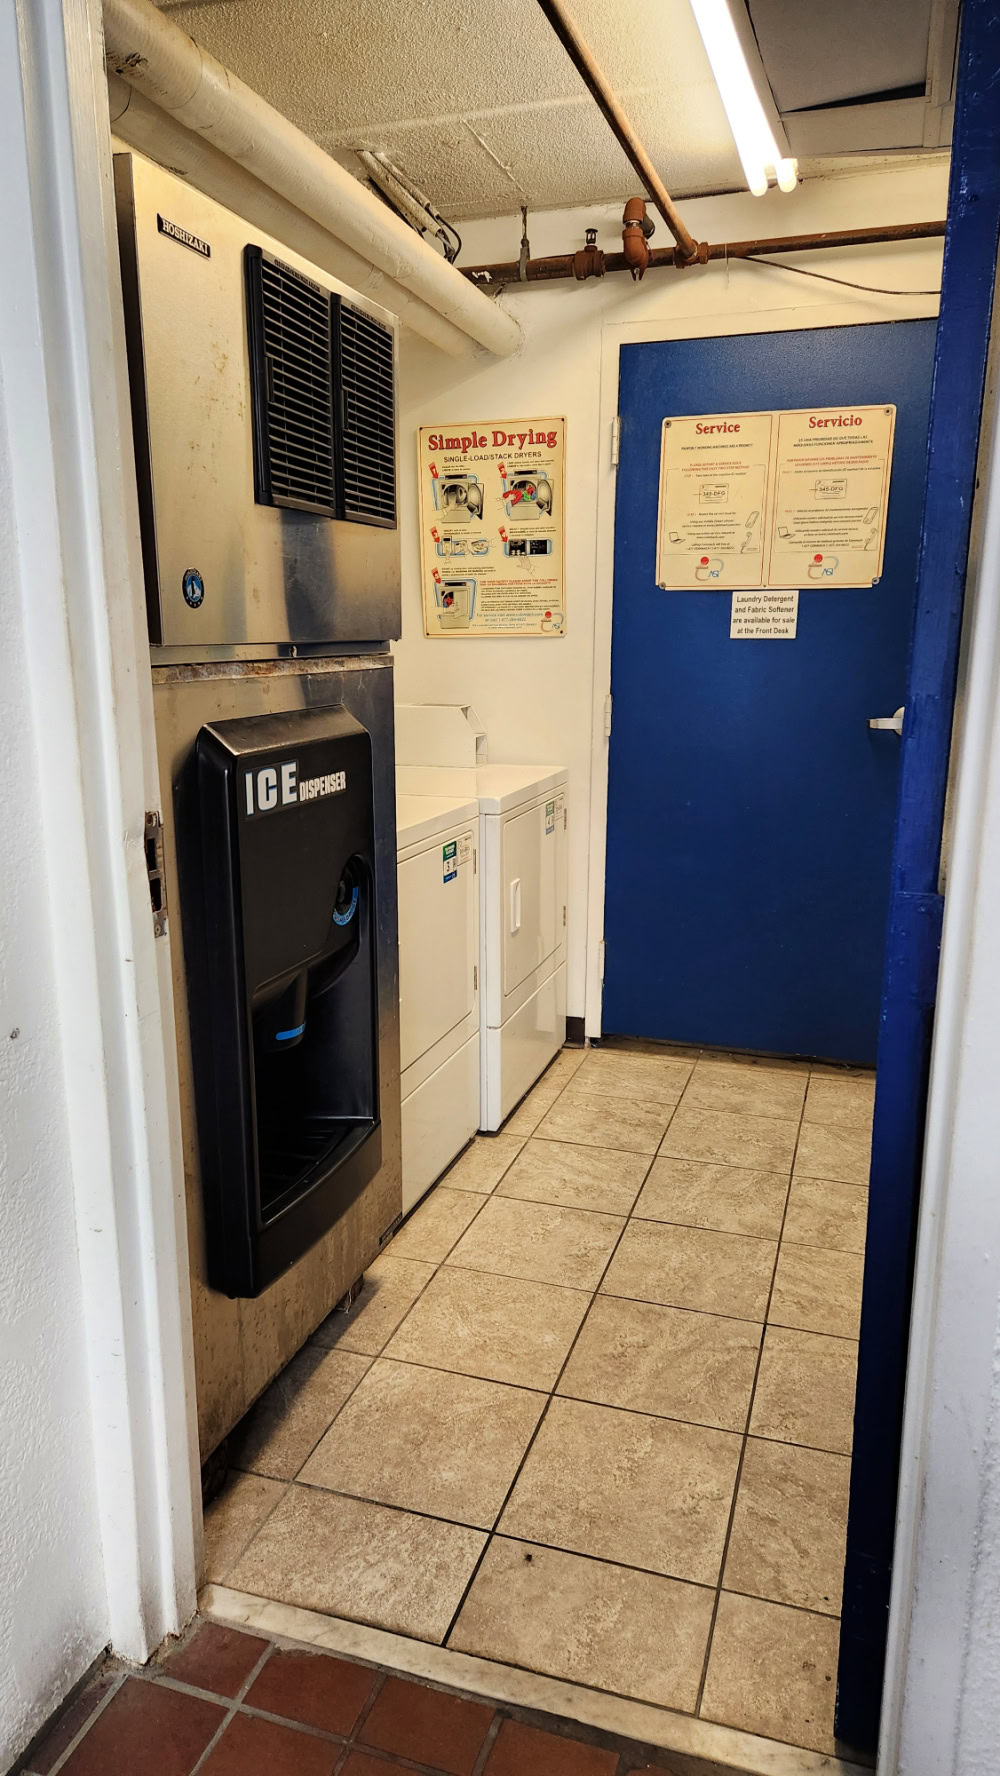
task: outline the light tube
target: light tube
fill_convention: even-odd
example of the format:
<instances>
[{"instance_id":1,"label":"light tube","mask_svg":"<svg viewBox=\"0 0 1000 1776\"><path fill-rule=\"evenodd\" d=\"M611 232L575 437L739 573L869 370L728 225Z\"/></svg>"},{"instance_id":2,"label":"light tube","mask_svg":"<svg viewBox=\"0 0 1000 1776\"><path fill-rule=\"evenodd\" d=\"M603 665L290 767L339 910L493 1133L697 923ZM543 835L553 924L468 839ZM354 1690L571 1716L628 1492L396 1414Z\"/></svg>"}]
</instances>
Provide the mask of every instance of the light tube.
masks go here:
<instances>
[{"instance_id":1,"label":"light tube","mask_svg":"<svg viewBox=\"0 0 1000 1776\"><path fill-rule=\"evenodd\" d=\"M783 192L794 190L797 183L797 161L788 155L788 147L759 57L743 0L732 0L740 15L738 23L728 0L691 0L692 9L718 88L750 191L757 196L765 194L773 177Z\"/></svg>"}]
</instances>

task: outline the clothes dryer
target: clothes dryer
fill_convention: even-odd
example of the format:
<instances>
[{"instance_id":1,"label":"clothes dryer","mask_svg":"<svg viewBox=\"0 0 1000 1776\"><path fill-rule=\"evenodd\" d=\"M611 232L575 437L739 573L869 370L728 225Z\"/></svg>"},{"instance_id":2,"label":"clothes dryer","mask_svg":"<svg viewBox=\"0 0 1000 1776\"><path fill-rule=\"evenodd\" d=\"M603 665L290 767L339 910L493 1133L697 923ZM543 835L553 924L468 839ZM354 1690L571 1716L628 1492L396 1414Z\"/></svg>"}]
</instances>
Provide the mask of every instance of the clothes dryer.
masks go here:
<instances>
[{"instance_id":1,"label":"clothes dryer","mask_svg":"<svg viewBox=\"0 0 1000 1776\"><path fill-rule=\"evenodd\" d=\"M477 1131L480 1103L479 885L478 880L479 808L476 798L403 794L397 798L402 1132L402 1205L404 1215L431 1186Z\"/></svg>"}]
</instances>

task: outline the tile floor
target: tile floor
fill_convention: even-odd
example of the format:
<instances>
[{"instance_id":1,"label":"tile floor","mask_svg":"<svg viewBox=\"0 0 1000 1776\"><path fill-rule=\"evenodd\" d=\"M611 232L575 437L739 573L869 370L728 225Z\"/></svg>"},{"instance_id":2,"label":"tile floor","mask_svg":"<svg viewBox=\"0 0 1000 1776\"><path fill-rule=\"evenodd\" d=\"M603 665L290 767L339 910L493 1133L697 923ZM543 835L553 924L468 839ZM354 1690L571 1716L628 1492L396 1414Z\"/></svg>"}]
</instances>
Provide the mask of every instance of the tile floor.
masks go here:
<instances>
[{"instance_id":1,"label":"tile floor","mask_svg":"<svg viewBox=\"0 0 1000 1776\"><path fill-rule=\"evenodd\" d=\"M406 1771L422 1776L633 1776L667 1776L654 1751L610 1735L486 1704L364 1664L209 1623L197 1623L184 1640L138 1675L109 1664L68 1706L20 1767L25 1776L212 1776L403 1776Z\"/></svg>"},{"instance_id":2,"label":"tile floor","mask_svg":"<svg viewBox=\"0 0 1000 1776\"><path fill-rule=\"evenodd\" d=\"M832 1753L834 1697L873 1094L871 1075L629 1045L563 1051L498 1136L477 1138L372 1265L353 1310L332 1315L244 1422L231 1450L236 1472L206 1518L207 1578L239 1590L344 1617L819 1751Z\"/></svg>"}]
</instances>

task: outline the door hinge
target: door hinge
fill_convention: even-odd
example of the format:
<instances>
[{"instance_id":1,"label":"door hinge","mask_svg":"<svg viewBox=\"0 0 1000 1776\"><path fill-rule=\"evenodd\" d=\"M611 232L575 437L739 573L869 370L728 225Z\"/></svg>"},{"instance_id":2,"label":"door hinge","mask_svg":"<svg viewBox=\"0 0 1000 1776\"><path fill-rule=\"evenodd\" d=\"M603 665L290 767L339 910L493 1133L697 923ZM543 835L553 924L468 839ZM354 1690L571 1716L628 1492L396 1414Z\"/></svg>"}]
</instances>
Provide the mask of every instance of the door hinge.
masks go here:
<instances>
[{"instance_id":1,"label":"door hinge","mask_svg":"<svg viewBox=\"0 0 1000 1776\"><path fill-rule=\"evenodd\" d=\"M621 416L616 414L611 423L611 466L616 469L619 463L621 428Z\"/></svg>"},{"instance_id":2,"label":"door hinge","mask_svg":"<svg viewBox=\"0 0 1000 1776\"><path fill-rule=\"evenodd\" d=\"M598 959L599 981L603 988L605 976L606 941L602 939L598 945Z\"/></svg>"},{"instance_id":3,"label":"door hinge","mask_svg":"<svg viewBox=\"0 0 1000 1776\"><path fill-rule=\"evenodd\" d=\"M474 964L473 979L474 992L478 990L478 966Z\"/></svg>"},{"instance_id":4,"label":"door hinge","mask_svg":"<svg viewBox=\"0 0 1000 1776\"><path fill-rule=\"evenodd\" d=\"M606 696L604 703L604 734L605 738L610 738L612 730L613 698L610 692Z\"/></svg>"},{"instance_id":5,"label":"door hinge","mask_svg":"<svg viewBox=\"0 0 1000 1776\"><path fill-rule=\"evenodd\" d=\"M144 823L144 846L153 922L154 938L166 934L168 913L166 881L164 865L162 817L158 811L146 811Z\"/></svg>"}]
</instances>

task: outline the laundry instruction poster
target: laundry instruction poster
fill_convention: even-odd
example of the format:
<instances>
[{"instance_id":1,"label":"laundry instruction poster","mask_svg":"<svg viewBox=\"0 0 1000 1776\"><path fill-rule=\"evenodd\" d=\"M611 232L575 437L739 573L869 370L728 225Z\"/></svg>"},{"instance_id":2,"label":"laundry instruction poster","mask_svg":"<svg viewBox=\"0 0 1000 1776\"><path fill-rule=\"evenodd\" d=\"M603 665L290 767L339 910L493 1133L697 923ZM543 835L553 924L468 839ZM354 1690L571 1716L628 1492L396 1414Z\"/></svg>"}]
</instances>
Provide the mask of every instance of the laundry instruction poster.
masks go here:
<instances>
[{"instance_id":1,"label":"laundry instruction poster","mask_svg":"<svg viewBox=\"0 0 1000 1776\"><path fill-rule=\"evenodd\" d=\"M810 589L814 587L872 587L882 574L896 407L879 405L667 417L662 425L656 582L665 590Z\"/></svg>"},{"instance_id":2,"label":"laundry instruction poster","mask_svg":"<svg viewBox=\"0 0 1000 1776\"><path fill-rule=\"evenodd\" d=\"M566 631L564 551L565 470L565 418L426 425L418 433L422 591L425 635L440 639L526 636L556 638Z\"/></svg>"},{"instance_id":3,"label":"laundry instruction poster","mask_svg":"<svg viewBox=\"0 0 1000 1776\"><path fill-rule=\"evenodd\" d=\"M786 411L778 412L772 524L770 528L767 584L775 587L870 586L881 577L896 408L891 405Z\"/></svg>"},{"instance_id":4,"label":"laundry instruction poster","mask_svg":"<svg viewBox=\"0 0 1000 1776\"><path fill-rule=\"evenodd\" d=\"M751 588L763 585L766 511L775 416L768 412L667 418L662 425L658 583L665 588Z\"/></svg>"}]
</instances>

